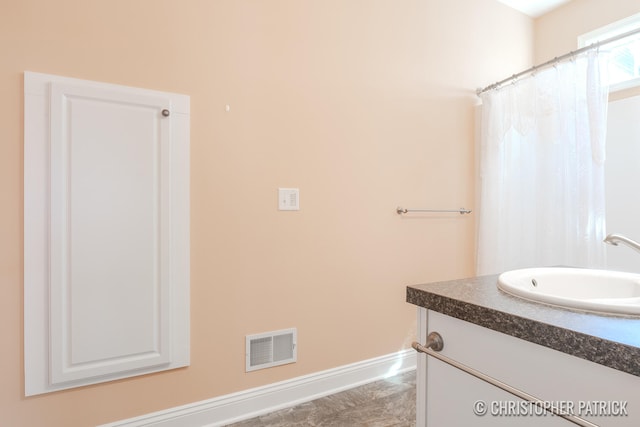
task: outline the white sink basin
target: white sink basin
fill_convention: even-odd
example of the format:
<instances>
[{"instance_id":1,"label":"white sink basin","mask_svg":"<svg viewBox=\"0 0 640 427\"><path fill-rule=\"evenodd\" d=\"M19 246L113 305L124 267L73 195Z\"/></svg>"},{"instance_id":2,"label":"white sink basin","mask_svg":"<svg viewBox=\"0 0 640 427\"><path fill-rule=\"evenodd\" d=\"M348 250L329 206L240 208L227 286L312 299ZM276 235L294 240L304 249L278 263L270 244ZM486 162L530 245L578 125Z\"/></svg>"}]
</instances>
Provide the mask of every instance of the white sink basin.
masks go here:
<instances>
[{"instance_id":1,"label":"white sink basin","mask_svg":"<svg viewBox=\"0 0 640 427\"><path fill-rule=\"evenodd\" d=\"M535 301L566 307L606 313L640 315L640 274L591 269L550 267L552 268L530 268L509 271L501 274L498 278L498 287L505 292L524 298Z\"/></svg>"}]
</instances>

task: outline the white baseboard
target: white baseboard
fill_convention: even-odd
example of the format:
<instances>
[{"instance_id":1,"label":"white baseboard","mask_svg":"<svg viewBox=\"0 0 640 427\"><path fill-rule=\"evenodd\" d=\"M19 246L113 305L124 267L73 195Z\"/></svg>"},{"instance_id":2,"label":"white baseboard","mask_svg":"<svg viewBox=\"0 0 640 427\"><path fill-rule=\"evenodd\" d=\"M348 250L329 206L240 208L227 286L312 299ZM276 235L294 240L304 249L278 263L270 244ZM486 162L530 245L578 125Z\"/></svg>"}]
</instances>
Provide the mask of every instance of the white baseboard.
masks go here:
<instances>
[{"instance_id":1,"label":"white baseboard","mask_svg":"<svg viewBox=\"0 0 640 427\"><path fill-rule=\"evenodd\" d=\"M406 349L395 353L315 373L268 385L210 399L103 425L98 427L217 427L244 420L342 391L416 368L416 355L413 349Z\"/></svg>"}]
</instances>

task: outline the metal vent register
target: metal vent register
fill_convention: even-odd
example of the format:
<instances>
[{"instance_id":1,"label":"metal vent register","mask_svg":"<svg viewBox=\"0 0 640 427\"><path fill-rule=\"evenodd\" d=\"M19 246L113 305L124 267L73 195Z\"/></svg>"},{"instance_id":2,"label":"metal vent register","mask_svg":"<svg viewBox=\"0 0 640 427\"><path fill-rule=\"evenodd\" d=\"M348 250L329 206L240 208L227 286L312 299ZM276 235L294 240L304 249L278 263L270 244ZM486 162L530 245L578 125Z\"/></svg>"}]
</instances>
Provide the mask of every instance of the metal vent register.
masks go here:
<instances>
[{"instance_id":1,"label":"metal vent register","mask_svg":"<svg viewBox=\"0 0 640 427\"><path fill-rule=\"evenodd\" d=\"M246 372L296 362L297 360L297 329L289 329L269 332L261 334L251 335L246 336Z\"/></svg>"}]
</instances>

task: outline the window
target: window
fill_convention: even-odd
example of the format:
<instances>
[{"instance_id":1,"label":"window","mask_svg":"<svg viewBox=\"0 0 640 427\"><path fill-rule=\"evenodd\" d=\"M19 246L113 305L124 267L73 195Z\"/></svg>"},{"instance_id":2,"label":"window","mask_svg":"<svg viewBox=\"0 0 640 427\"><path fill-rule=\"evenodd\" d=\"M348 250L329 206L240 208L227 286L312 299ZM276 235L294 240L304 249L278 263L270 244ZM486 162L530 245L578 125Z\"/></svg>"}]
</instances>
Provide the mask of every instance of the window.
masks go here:
<instances>
[{"instance_id":1,"label":"window","mask_svg":"<svg viewBox=\"0 0 640 427\"><path fill-rule=\"evenodd\" d=\"M602 46L602 49L610 50L609 77L609 81L612 91L629 88L635 86L640 86L640 32L632 35ZM580 48L624 34L634 30L640 30L640 14L637 14L613 23L583 35L578 38L578 43Z\"/></svg>"}]
</instances>

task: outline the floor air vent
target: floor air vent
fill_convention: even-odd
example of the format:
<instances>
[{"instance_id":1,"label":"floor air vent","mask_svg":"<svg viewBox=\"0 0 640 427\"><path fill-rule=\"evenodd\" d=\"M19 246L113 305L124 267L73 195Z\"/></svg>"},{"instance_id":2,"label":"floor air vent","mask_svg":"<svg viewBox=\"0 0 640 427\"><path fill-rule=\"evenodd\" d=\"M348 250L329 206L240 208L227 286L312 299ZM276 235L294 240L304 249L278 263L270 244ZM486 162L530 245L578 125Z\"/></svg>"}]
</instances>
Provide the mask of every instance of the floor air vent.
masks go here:
<instances>
[{"instance_id":1,"label":"floor air vent","mask_svg":"<svg viewBox=\"0 0 640 427\"><path fill-rule=\"evenodd\" d=\"M297 330L294 328L254 335L246 336L246 372L250 371L296 362L297 358Z\"/></svg>"}]
</instances>

